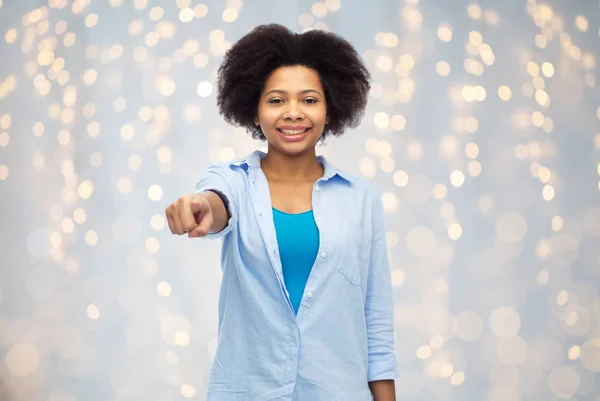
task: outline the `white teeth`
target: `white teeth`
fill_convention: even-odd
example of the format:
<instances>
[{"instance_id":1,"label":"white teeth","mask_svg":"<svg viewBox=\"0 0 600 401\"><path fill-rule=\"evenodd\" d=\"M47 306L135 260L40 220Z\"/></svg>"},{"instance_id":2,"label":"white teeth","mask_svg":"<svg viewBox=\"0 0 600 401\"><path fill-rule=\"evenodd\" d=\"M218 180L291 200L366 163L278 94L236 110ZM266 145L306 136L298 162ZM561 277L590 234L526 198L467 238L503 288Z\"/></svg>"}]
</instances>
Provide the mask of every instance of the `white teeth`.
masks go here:
<instances>
[{"instance_id":1,"label":"white teeth","mask_svg":"<svg viewBox=\"0 0 600 401\"><path fill-rule=\"evenodd\" d=\"M305 130L279 130L282 132L287 135L299 135L305 132Z\"/></svg>"}]
</instances>

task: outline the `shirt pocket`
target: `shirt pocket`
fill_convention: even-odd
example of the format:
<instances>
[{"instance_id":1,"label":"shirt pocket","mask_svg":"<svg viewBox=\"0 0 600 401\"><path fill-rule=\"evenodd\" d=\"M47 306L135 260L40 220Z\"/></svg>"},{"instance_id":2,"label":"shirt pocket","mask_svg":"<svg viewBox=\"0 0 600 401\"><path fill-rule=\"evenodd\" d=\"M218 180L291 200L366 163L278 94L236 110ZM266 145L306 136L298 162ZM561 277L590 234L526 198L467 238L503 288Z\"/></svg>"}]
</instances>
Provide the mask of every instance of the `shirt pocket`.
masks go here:
<instances>
[{"instance_id":1,"label":"shirt pocket","mask_svg":"<svg viewBox=\"0 0 600 401\"><path fill-rule=\"evenodd\" d=\"M342 230L339 236L339 243L340 257L337 266L337 270L353 284L359 286L362 280L362 272L367 270L368 266L369 252L369 246L368 239L364 232L357 225L347 221L343 221L341 225Z\"/></svg>"}]
</instances>

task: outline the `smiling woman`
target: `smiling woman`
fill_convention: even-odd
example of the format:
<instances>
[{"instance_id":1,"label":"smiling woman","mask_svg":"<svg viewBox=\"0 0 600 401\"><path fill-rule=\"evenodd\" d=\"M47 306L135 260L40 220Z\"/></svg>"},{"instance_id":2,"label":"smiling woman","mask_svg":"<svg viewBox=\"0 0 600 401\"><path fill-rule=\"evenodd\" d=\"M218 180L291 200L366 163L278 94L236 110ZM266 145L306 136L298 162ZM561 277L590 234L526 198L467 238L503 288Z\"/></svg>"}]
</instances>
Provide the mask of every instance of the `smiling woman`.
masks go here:
<instances>
[{"instance_id":1,"label":"smiling woman","mask_svg":"<svg viewBox=\"0 0 600 401\"><path fill-rule=\"evenodd\" d=\"M316 85L315 78L319 81L319 85L293 89L299 90L310 89L318 90L326 106L330 122L323 130L323 139L329 135L341 135L347 128L355 128L361 121L367 101L367 96L370 89L370 75L353 46L346 40L333 33L315 30L297 34L280 25L272 24L257 27L234 44L225 56L219 69L217 78L218 94L217 102L221 113L227 122L248 129L256 139L267 140L261 126L255 125L259 100L266 94L265 89L268 84L291 82L283 79L301 75ZM311 73L295 71L294 75L271 77L280 67L302 66L317 74L308 77ZM285 90L284 88L271 86L269 90L274 89Z\"/></svg>"},{"instance_id":2,"label":"smiling woman","mask_svg":"<svg viewBox=\"0 0 600 401\"><path fill-rule=\"evenodd\" d=\"M247 128L255 138L268 141L268 153L258 151L230 162L213 164L202 174L193 194L182 197L166 209L171 232L191 237L224 238L222 250L223 272L220 303L218 344L209 382L208 401L271 400L323 400L365 401L373 396L376 401L395 400L394 379L398 376L394 347L393 300L380 192L367 180L343 172L316 153L316 144L328 135L341 135L345 129L357 126L363 115L369 89L369 74L352 45L334 34L316 30L297 35L279 24L258 27L242 38L227 51L218 75L218 103L221 113L229 123Z\"/></svg>"}]
</instances>

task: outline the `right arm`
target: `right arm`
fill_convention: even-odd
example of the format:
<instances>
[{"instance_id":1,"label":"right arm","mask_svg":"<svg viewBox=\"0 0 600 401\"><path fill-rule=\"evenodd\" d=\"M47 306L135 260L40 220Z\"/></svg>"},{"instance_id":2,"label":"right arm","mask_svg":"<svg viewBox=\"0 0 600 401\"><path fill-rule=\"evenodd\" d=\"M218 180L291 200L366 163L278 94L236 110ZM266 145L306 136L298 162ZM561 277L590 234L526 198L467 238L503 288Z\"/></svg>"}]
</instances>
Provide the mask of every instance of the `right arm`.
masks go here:
<instances>
[{"instance_id":1,"label":"right arm","mask_svg":"<svg viewBox=\"0 0 600 401\"><path fill-rule=\"evenodd\" d=\"M182 235L187 233L189 238L198 237L217 238L225 235L230 232L237 222L235 187L236 180L232 170L221 164L216 164L209 167L202 175L197 183L193 194L185 195L167 207L165 213L172 233Z\"/></svg>"}]
</instances>

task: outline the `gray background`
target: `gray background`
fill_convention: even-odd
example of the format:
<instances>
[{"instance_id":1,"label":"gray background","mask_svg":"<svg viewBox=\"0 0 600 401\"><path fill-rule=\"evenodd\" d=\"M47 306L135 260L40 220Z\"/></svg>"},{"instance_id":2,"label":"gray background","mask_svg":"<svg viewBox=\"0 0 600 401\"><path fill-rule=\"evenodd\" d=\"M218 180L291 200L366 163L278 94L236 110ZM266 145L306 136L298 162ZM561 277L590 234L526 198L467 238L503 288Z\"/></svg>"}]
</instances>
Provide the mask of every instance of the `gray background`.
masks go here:
<instances>
[{"instance_id":1,"label":"gray background","mask_svg":"<svg viewBox=\"0 0 600 401\"><path fill-rule=\"evenodd\" d=\"M598 293L600 277L600 104L597 84L600 8L597 0L501 1L420 0L352 2L268 1L142 1L138 0L38 1L0 0L0 326L0 399L10 401L115 401L203 399L216 341L220 242L171 235L164 219L164 208L181 196L190 192L206 165L242 156L266 145L222 121L215 106L214 75L225 49L256 25L275 21L299 32L309 28L328 29L352 41L368 65L374 85L361 127L317 149L342 170L368 177L382 190L396 303L395 318L400 376L396 383L399 400L513 401L600 400L600 300Z\"/></svg>"}]
</instances>

